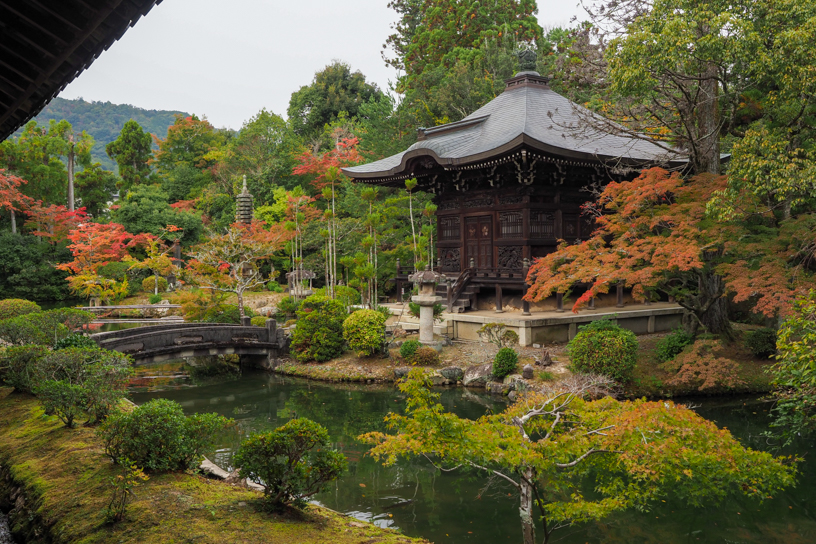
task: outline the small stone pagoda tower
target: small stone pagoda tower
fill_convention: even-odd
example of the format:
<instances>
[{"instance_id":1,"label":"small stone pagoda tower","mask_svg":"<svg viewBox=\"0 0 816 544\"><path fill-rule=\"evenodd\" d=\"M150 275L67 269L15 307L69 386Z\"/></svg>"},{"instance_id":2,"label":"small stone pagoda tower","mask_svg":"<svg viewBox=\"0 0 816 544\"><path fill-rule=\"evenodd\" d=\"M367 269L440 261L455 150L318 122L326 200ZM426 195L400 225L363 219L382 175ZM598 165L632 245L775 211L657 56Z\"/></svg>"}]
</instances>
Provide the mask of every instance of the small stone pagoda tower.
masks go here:
<instances>
[{"instance_id":1,"label":"small stone pagoda tower","mask_svg":"<svg viewBox=\"0 0 816 544\"><path fill-rule=\"evenodd\" d=\"M248 225L251 224L253 217L253 196L248 192L245 174L243 177L243 184L242 191L236 198L236 222Z\"/></svg>"}]
</instances>

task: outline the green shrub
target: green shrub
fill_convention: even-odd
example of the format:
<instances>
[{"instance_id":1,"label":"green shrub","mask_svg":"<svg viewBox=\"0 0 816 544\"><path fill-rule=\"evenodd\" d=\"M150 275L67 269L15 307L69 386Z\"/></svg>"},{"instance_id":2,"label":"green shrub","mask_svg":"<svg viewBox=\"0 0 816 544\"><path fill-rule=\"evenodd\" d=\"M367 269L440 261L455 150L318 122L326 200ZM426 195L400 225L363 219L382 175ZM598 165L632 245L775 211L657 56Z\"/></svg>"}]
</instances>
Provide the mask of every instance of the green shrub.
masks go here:
<instances>
[{"instance_id":1,"label":"green shrub","mask_svg":"<svg viewBox=\"0 0 816 544\"><path fill-rule=\"evenodd\" d=\"M598 373L622 381L628 381L635 366L638 347L638 342L634 332L621 328L611 320L599 320L580 328L578 334L568 343L567 350L573 370L586 373Z\"/></svg>"},{"instance_id":2,"label":"green shrub","mask_svg":"<svg viewBox=\"0 0 816 544\"><path fill-rule=\"evenodd\" d=\"M343 337L351 349L356 352L358 356L363 357L372 355L382 349L385 343L385 315L375 310L358 310L347 317L343 324Z\"/></svg>"},{"instance_id":3,"label":"green shrub","mask_svg":"<svg viewBox=\"0 0 816 544\"><path fill-rule=\"evenodd\" d=\"M141 285L142 291L148 293L156 293L156 276L151 275L142 280ZM158 276L158 293L166 293L168 286L168 281L163 276Z\"/></svg>"},{"instance_id":4,"label":"green shrub","mask_svg":"<svg viewBox=\"0 0 816 544\"><path fill-rule=\"evenodd\" d=\"M518 355L514 349L507 347L502 347L497 353L493 362L493 374L496 378L501 379L511 374L516 370L518 363Z\"/></svg>"},{"instance_id":5,"label":"green shrub","mask_svg":"<svg viewBox=\"0 0 816 544\"><path fill-rule=\"evenodd\" d=\"M202 457L201 451L213 444L218 433L231 424L231 420L217 414L197 414L186 417L178 403L165 399L154 399L138 407L131 412L113 412L98 430L104 444L105 452L114 462L121 464L127 459L148 471L181 471L197 466Z\"/></svg>"},{"instance_id":6,"label":"green shrub","mask_svg":"<svg viewBox=\"0 0 816 544\"><path fill-rule=\"evenodd\" d=\"M332 481L336 480L349 466L345 456L331 448L328 433L324 427L307 419L294 419L273 431L253 435L243 441L234 458L234 463L240 467L240 476L264 486L264 497L269 509L280 510L290 504L299 508L305 507L308 499L321 491Z\"/></svg>"},{"instance_id":7,"label":"green shrub","mask_svg":"<svg viewBox=\"0 0 816 544\"><path fill-rule=\"evenodd\" d=\"M263 316L255 316L251 318L251 325L260 327L264 327L265 326L268 319L269 318L267 318Z\"/></svg>"},{"instance_id":8,"label":"green shrub","mask_svg":"<svg viewBox=\"0 0 816 544\"><path fill-rule=\"evenodd\" d=\"M433 307L433 319L436 323L442 320L441 315L446 308L440 303L436 303ZM417 303L409 302L409 313L412 317L419 318L420 314L420 305Z\"/></svg>"},{"instance_id":9,"label":"green shrub","mask_svg":"<svg viewBox=\"0 0 816 544\"><path fill-rule=\"evenodd\" d=\"M285 291L284 287L279 283L277 281L271 280L273 281L268 282L266 287L268 291L275 293L281 293Z\"/></svg>"},{"instance_id":10,"label":"green shrub","mask_svg":"<svg viewBox=\"0 0 816 544\"><path fill-rule=\"evenodd\" d=\"M423 346L416 350L410 359L411 364L419 366L433 366L438 365L440 360L438 352L431 347Z\"/></svg>"},{"instance_id":11,"label":"green shrub","mask_svg":"<svg viewBox=\"0 0 816 544\"><path fill-rule=\"evenodd\" d=\"M480 328L477 333L482 340L494 344L500 349L504 347L510 347L519 343L519 335L514 331L508 330L504 324L496 323L487 323Z\"/></svg>"},{"instance_id":12,"label":"green shrub","mask_svg":"<svg viewBox=\"0 0 816 544\"><path fill-rule=\"evenodd\" d=\"M411 360L418 349L423 346L421 344L418 340L413 339L404 341L400 348L400 356L409 362Z\"/></svg>"},{"instance_id":13,"label":"green shrub","mask_svg":"<svg viewBox=\"0 0 816 544\"><path fill-rule=\"evenodd\" d=\"M133 296L139 293L142 285L142 279L149 275L149 271L145 269L131 269L131 264L127 262L113 261L99 267L98 274L104 278L114 280L121 283L127 279L128 285L127 296Z\"/></svg>"},{"instance_id":14,"label":"green shrub","mask_svg":"<svg viewBox=\"0 0 816 544\"><path fill-rule=\"evenodd\" d=\"M75 347L93 349L98 347L97 343L91 338L81 333L75 333L58 340L54 345L54 350L57 350Z\"/></svg>"},{"instance_id":15,"label":"green shrub","mask_svg":"<svg viewBox=\"0 0 816 544\"><path fill-rule=\"evenodd\" d=\"M362 297L359 291L353 287L342 285L337 285L335 288L335 299L343 303L346 307L361 304ZM314 294L324 296L328 296L328 292L325 286L316 290Z\"/></svg>"},{"instance_id":16,"label":"green shrub","mask_svg":"<svg viewBox=\"0 0 816 544\"><path fill-rule=\"evenodd\" d=\"M163 299L163 295L159 294L150 294L148 297L148 302L151 304L156 304L160 303Z\"/></svg>"},{"instance_id":17,"label":"green shrub","mask_svg":"<svg viewBox=\"0 0 816 544\"><path fill-rule=\"evenodd\" d=\"M777 331L772 328L760 328L755 330L746 332L744 336L744 343L747 349L754 355L758 357L769 358L777 352Z\"/></svg>"},{"instance_id":18,"label":"green shrub","mask_svg":"<svg viewBox=\"0 0 816 544\"><path fill-rule=\"evenodd\" d=\"M657 342L655 351L657 360L662 363L672 360L687 346L694 342L694 336L681 329L677 329L667 336Z\"/></svg>"},{"instance_id":19,"label":"green shrub","mask_svg":"<svg viewBox=\"0 0 816 544\"><path fill-rule=\"evenodd\" d=\"M24 299L6 299L4 300L0 300L0 320L8 319L31 313L40 312L41 308L38 304Z\"/></svg>"},{"instance_id":20,"label":"green shrub","mask_svg":"<svg viewBox=\"0 0 816 544\"><path fill-rule=\"evenodd\" d=\"M390 308L389 307L380 305L375 308L375 312L376 311L382 314L385 320L386 320L394 315Z\"/></svg>"},{"instance_id":21,"label":"green shrub","mask_svg":"<svg viewBox=\"0 0 816 544\"><path fill-rule=\"evenodd\" d=\"M296 298L289 296L291 297L286 297L280 300L277 305L277 311L276 316L282 318L295 315L298 309L299 304Z\"/></svg>"},{"instance_id":22,"label":"green shrub","mask_svg":"<svg viewBox=\"0 0 816 544\"><path fill-rule=\"evenodd\" d=\"M298 317L292 337L291 347L299 361L309 361L314 360L320 362L329 360L342 354L344 346L343 333L343 322L348 315L343 304L339 301L318 295L313 295L303 300L297 313Z\"/></svg>"},{"instance_id":23,"label":"green shrub","mask_svg":"<svg viewBox=\"0 0 816 544\"><path fill-rule=\"evenodd\" d=\"M47 414L55 414L69 428L74 427L74 419L81 414L86 403L85 395L86 391L81 385L74 384L61 380L46 380L39 384L34 391Z\"/></svg>"},{"instance_id":24,"label":"green shrub","mask_svg":"<svg viewBox=\"0 0 816 544\"><path fill-rule=\"evenodd\" d=\"M0 380L20 392L31 393L34 386L37 382L37 375L40 362L50 351L45 345L25 345L6 348L0 355Z\"/></svg>"},{"instance_id":25,"label":"green shrub","mask_svg":"<svg viewBox=\"0 0 816 544\"><path fill-rule=\"evenodd\" d=\"M224 304L212 309L201 321L205 323L216 323L241 324L239 306L232 304ZM244 311L245 315L251 318L255 317L255 313L252 309L245 306Z\"/></svg>"},{"instance_id":26,"label":"green shrub","mask_svg":"<svg viewBox=\"0 0 816 544\"><path fill-rule=\"evenodd\" d=\"M69 330L63 325L57 325L52 331L51 324L44 321L42 317L43 313L34 313L0 321L0 338L12 345L27 345L31 344L48 345L52 345L69 334Z\"/></svg>"},{"instance_id":27,"label":"green shrub","mask_svg":"<svg viewBox=\"0 0 816 544\"><path fill-rule=\"evenodd\" d=\"M88 414L91 422L98 422L103 420L111 414L122 399L126 397L128 380L134 375L131 358L123 353L98 349L93 352L87 352L86 365L86 373L82 385L85 391L85 402L84 409Z\"/></svg>"}]
</instances>

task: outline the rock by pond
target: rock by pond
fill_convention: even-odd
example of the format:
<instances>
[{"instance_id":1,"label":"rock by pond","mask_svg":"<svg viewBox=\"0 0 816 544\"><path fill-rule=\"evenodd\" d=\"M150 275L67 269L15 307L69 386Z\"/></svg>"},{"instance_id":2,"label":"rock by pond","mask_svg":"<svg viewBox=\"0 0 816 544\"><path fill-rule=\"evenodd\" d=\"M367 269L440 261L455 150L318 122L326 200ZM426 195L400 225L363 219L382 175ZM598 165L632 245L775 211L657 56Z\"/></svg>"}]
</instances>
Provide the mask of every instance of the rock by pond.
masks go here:
<instances>
[{"instance_id":1,"label":"rock by pond","mask_svg":"<svg viewBox=\"0 0 816 544\"><path fill-rule=\"evenodd\" d=\"M490 363L483 363L485 364L471 366L465 370L462 380L464 386L471 387L484 387L491 378L493 365Z\"/></svg>"}]
</instances>

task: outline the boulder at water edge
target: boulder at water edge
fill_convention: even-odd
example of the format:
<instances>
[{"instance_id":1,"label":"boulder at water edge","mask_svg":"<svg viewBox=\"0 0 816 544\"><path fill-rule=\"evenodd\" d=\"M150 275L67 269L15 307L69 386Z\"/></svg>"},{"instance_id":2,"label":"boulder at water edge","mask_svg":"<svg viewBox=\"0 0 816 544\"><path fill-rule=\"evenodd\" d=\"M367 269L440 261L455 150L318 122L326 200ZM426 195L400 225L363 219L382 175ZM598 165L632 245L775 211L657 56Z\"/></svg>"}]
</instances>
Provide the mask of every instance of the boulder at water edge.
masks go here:
<instances>
[{"instance_id":1,"label":"boulder at water edge","mask_svg":"<svg viewBox=\"0 0 816 544\"><path fill-rule=\"evenodd\" d=\"M492 376L492 363L484 363L486 364L476 365L467 368L462 379L463 385L471 387L484 387L485 385Z\"/></svg>"}]
</instances>

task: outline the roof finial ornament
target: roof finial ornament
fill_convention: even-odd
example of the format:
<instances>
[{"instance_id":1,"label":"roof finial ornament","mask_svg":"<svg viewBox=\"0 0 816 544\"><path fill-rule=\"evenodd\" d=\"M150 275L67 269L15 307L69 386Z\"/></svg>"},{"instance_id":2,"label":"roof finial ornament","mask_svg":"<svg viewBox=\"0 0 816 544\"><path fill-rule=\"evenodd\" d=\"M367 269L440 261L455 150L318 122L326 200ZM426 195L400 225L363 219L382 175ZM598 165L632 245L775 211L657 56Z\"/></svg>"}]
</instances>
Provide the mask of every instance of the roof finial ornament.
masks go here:
<instances>
[{"instance_id":1,"label":"roof finial ornament","mask_svg":"<svg viewBox=\"0 0 816 544\"><path fill-rule=\"evenodd\" d=\"M530 48L522 48L517 53L519 61L519 72L535 72L536 70L537 56L536 51Z\"/></svg>"}]
</instances>

